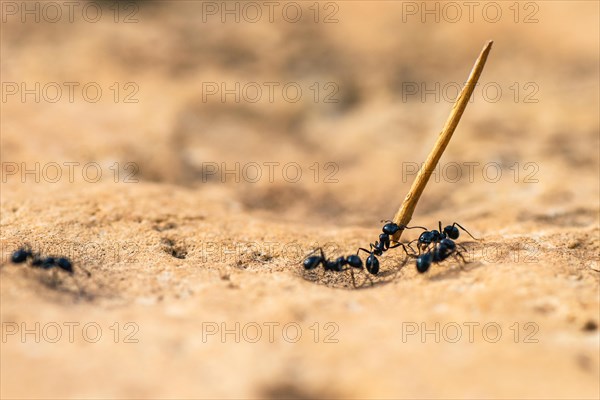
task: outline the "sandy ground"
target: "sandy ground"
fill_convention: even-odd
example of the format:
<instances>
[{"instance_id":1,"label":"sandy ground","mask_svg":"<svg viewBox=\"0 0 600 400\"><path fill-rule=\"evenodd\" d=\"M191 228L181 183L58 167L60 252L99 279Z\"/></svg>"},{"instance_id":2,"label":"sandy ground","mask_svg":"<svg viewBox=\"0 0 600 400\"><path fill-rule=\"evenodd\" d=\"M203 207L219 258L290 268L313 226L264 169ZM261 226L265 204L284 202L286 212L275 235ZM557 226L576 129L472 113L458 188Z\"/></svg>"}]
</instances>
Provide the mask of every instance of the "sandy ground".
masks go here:
<instances>
[{"instance_id":1,"label":"sandy ground","mask_svg":"<svg viewBox=\"0 0 600 400\"><path fill-rule=\"evenodd\" d=\"M21 20L21 3L2 2L1 71L2 75L0 244L1 398L599 398L600 353L599 102L599 7L597 2L554 2L496 3L503 14L496 23L476 8L470 23L467 8L455 23L450 10L441 8L439 23L412 2L322 2L316 11L312 2L298 2L303 18L292 24L276 8L270 23L267 5L257 23L240 2L240 22L220 20L223 2L183 2L95 3L103 12L95 24L80 14L88 3L78 3L72 24L65 13L58 21L40 4L41 21ZM381 273L370 282L359 272L355 289L348 273L303 272L300 264L307 253L322 245L330 258L349 254L377 239L383 220L393 216L451 109L457 86L465 77L486 40L496 41L479 86L413 217L413 223L430 227L457 221L481 240L462 235L467 265L450 260L421 275L398 248L381 257ZM10 253L25 243L44 254L69 256L76 266L75 278L9 263ZM294 102L292 90L299 86L303 94ZM221 99L221 84L234 91ZM257 84L264 92L253 102Z\"/></svg>"}]
</instances>

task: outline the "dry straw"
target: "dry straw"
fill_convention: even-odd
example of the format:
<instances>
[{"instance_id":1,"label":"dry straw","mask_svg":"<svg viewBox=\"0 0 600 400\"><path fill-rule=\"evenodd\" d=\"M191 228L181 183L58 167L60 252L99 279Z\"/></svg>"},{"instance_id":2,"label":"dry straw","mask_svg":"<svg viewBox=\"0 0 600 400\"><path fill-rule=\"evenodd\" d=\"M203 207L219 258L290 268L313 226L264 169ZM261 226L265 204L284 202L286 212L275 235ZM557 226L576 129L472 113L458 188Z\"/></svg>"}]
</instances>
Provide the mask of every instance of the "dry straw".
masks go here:
<instances>
[{"instance_id":1,"label":"dry straw","mask_svg":"<svg viewBox=\"0 0 600 400\"><path fill-rule=\"evenodd\" d=\"M457 99L445 124L432 150L419 171L413 183L400 208L394 217L393 221L400 226L406 226L410 221L418 201L430 177L449 142L456 128L472 94L483 69L489 53L491 49L493 42L489 41L485 46L475 63L472 69L466 84ZM399 230L392 238L398 242L403 231Z\"/></svg>"}]
</instances>

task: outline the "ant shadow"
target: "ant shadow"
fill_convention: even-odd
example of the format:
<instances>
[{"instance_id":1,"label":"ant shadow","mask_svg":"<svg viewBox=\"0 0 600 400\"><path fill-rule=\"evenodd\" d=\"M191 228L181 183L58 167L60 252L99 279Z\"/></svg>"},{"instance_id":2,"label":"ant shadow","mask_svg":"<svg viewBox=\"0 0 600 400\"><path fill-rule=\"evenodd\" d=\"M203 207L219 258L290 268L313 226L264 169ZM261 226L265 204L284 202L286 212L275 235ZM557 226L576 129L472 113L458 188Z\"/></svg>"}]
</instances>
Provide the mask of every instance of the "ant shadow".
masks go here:
<instances>
[{"instance_id":1,"label":"ant shadow","mask_svg":"<svg viewBox=\"0 0 600 400\"><path fill-rule=\"evenodd\" d=\"M65 277L59 277L53 270L51 274L44 273L45 271L35 271L43 273L38 276L37 281L46 288L52 291L69 297L76 301L91 302L96 299L95 295L82 286L81 282L72 276L68 276L68 279L72 281L71 283L66 282Z\"/></svg>"},{"instance_id":2,"label":"ant shadow","mask_svg":"<svg viewBox=\"0 0 600 400\"><path fill-rule=\"evenodd\" d=\"M437 263L437 268L442 269L438 272L429 272L429 279L433 281L438 281L450 279L458 279L461 275L485 266L485 264L474 260L474 253L480 245L482 243L470 241L461 243L459 245L463 248L464 252L460 252L467 258L468 262L464 262L456 257L454 257L458 265L450 263L446 266L441 263Z\"/></svg>"},{"instance_id":3,"label":"ant shadow","mask_svg":"<svg viewBox=\"0 0 600 400\"><path fill-rule=\"evenodd\" d=\"M89 290L89 279L92 277L86 275L86 280L83 284L81 279L83 274L77 277L69 274L63 274L56 270L47 270L28 267L25 268L7 263L0 266L1 273L8 273L9 269L13 268L19 272L23 279L36 282L40 287L35 287L31 289L41 294L40 288L44 288L48 290L46 293L54 293L68 297L77 302L79 301L90 302L98 297Z\"/></svg>"},{"instance_id":4,"label":"ant shadow","mask_svg":"<svg viewBox=\"0 0 600 400\"><path fill-rule=\"evenodd\" d=\"M429 276L429 280L434 281L440 281L452 279L459 279L462 274L481 268L485 266L482 262L470 262L465 264L462 264L458 267L454 266L450 266L442 271L436 273Z\"/></svg>"}]
</instances>

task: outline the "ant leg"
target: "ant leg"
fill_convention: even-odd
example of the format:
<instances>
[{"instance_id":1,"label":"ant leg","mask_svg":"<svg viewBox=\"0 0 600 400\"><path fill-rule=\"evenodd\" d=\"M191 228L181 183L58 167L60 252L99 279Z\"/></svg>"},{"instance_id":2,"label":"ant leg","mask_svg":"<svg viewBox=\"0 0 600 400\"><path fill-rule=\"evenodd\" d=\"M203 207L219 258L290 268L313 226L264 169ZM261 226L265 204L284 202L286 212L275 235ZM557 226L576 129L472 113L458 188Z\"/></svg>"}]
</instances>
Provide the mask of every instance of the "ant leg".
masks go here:
<instances>
[{"instance_id":1,"label":"ant leg","mask_svg":"<svg viewBox=\"0 0 600 400\"><path fill-rule=\"evenodd\" d=\"M462 250L467 251L467 248L461 243L457 243L455 240L454 242L456 246L461 248Z\"/></svg>"},{"instance_id":2,"label":"ant leg","mask_svg":"<svg viewBox=\"0 0 600 400\"><path fill-rule=\"evenodd\" d=\"M317 252L318 250L321 254L321 256L324 260L325 258L324 253L322 247L319 247L313 250L304 257L304 258L308 258L311 255Z\"/></svg>"},{"instance_id":3,"label":"ant leg","mask_svg":"<svg viewBox=\"0 0 600 400\"><path fill-rule=\"evenodd\" d=\"M59 280L56 267L53 267L52 270L52 277L50 283L53 288L55 288L58 286Z\"/></svg>"},{"instance_id":4,"label":"ant leg","mask_svg":"<svg viewBox=\"0 0 600 400\"><path fill-rule=\"evenodd\" d=\"M403 243L397 242L395 242L395 245L389 247L389 249L397 248L398 247L402 246L403 250L405 251L406 255L410 255L406 249L406 247ZM412 251L412 248L411 249ZM413 251L414 253L414 250Z\"/></svg>"},{"instance_id":5,"label":"ant leg","mask_svg":"<svg viewBox=\"0 0 600 400\"><path fill-rule=\"evenodd\" d=\"M365 278L361 285L361 288L365 284L367 280L371 283L371 286L374 286L374 283L372 279L369 275L370 274L366 273L363 269L363 273L365 276Z\"/></svg>"},{"instance_id":6,"label":"ant leg","mask_svg":"<svg viewBox=\"0 0 600 400\"><path fill-rule=\"evenodd\" d=\"M326 258L323 250L322 247L317 248L319 249L321 255L322 261L323 259L322 264L324 265Z\"/></svg>"},{"instance_id":7,"label":"ant leg","mask_svg":"<svg viewBox=\"0 0 600 400\"><path fill-rule=\"evenodd\" d=\"M356 289L356 284L355 280L354 273L350 267L350 272L352 283L354 288Z\"/></svg>"},{"instance_id":8,"label":"ant leg","mask_svg":"<svg viewBox=\"0 0 600 400\"><path fill-rule=\"evenodd\" d=\"M85 292L82 285L81 285L79 281L75 276L74 274L69 274L78 290L80 296L84 295L85 293Z\"/></svg>"},{"instance_id":9,"label":"ant leg","mask_svg":"<svg viewBox=\"0 0 600 400\"><path fill-rule=\"evenodd\" d=\"M440 220L439 223L439 231L441 235L443 232L442 228L442 224Z\"/></svg>"},{"instance_id":10,"label":"ant leg","mask_svg":"<svg viewBox=\"0 0 600 400\"><path fill-rule=\"evenodd\" d=\"M353 269L351 267L350 269L351 277L353 286L356 290L357 287L356 282Z\"/></svg>"},{"instance_id":11,"label":"ant leg","mask_svg":"<svg viewBox=\"0 0 600 400\"><path fill-rule=\"evenodd\" d=\"M404 226L404 229L424 229L422 230L427 231L427 228L420 226L415 226L411 227L407 226Z\"/></svg>"},{"instance_id":12,"label":"ant leg","mask_svg":"<svg viewBox=\"0 0 600 400\"><path fill-rule=\"evenodd\" d=\"M354 289L358 289L360 287L365 285L366 279L363 282L360 286L356 284L356 281L353 268L348 268L350 271L352 282ZM369 275L365 275L366 277L370 279L371 278L367 276ZM345 269L344 271L346 271ZM371 282L372 284L372 281Z\"/></svg>"},{"instance_id":13,"label":"ant leg","mask_svg":"<svg viewBox=\"0 0 600 400\"><path fill-rule=\"evenodd\" d=\"M371 278L368 273L365 272L365 270L361 270L364 274L365 275L365 279L361 285L360 286L363 286L368 279L371 283L371 285L375 285L374 284ZM361 250L365 252L370 255L373 255L373 252L366 250L368 249L363 248L359 248L356 254L358 254ZM354 275L353 268L350 268L353 281L353 285L355 285L355 288L358 288L359 286L356 286L356 283L354 279Z\"/></svg>"},{"instance_id":14,"label":"ant leg","mask_svg":"<svg viewBox=\"0 0 600 400\"><path fill-rule=\"evenodd\" d=\"M400 224L397 225L402 229L415 229L417 228L422 229L426 231L427 229L427 228L420 226L416 226L410 227L406 225ZM394 223L393 221L389 220L382 220L379 222Z\"/></svg>"},{"instance_id":15,"label":"ant leg","mask_svg":"<svg viewBox=\"0 0 600 400\"><path fill-rule=\"evenodd\" d=\"M359 251L361 251L361 250L365 252L370 255L374 253L373 252L368 250L364 248L360 248L358 249L356 254L358 255ZM372 245L371 246L372 248Z\"/></svg>"},{"instance_id":16,"label":"ant leg","mask_svg":"<svg viewBox=\"0 0 600 400\"><path fill-rule=\"evenodd\" d=\"M454 222L452 226L457 226L465 232L472 238L475 240L482 240L477 238L476 238L467 230L459 224L456 222Z\"/></svg>"},{"instance_id":17,"label":"ant leg","mask_svg":"<svg viewBox=\"0 0 600 400\"><path fill-rule=\"evenodd\" d=\"M464 270L464 265L468 264L467 263L461 252L457 251L455 251L453 255L456 260L458 261L459 256L462 262L462 264L459 260L459 265L461 270Z\"/></svg>"},{"instance_id":18,"label":"ant leg","mask_svg":"<svg viewBox=\"0 0 600 400\"><path fill-rule=\"evenodd\" d=\"M456 245L460 247L463 251L468 253L468 249L461 244L460 243L456 243Z\"/></svg>"},{"instance_id":19,"label":"ant leg","mask_svg":"<svg viewBox=\"0 0 600 400\"><path fill-rule=\"evenodd\" d=\"M412 248L411 244L415 242L416 241L418 241L418 239L415 239L407 243L408 247L414 252L416 251Z\"/></svg>"},{"instance_id":20,"label":"ant leg","mask_svg":"<svg viewBox=\"0 0 600 400\"><path fill-rule=\"evenodd\" d=\"M419 245L418 243L419 254L423 254L423 253L432 251L431 246L435 247L435 246L437 242L433 242L428 244L423 243Z\"/></svg>"},{"instance_id":21,"label":"ant leg","mask_svg":"<svg viewBox=\"0 0 600 400\"><path fill-rule=\"evenodd\" d=\"M53 286L56 286L58 280L57 276L57 272L56 268L52 268L52 274L51 272L52 279L51 281Z\"/></svg>"},{"instance_id":22,"label":"ant leg","mask_svg":"<svg viewBox=\"0 0 600 400\"><path fill-rule=\"evenodd\" d=\"M81 266L77 267L82 270L86 275L88 278L92 275L90 271Z\"/></svg>"}]
</instances>

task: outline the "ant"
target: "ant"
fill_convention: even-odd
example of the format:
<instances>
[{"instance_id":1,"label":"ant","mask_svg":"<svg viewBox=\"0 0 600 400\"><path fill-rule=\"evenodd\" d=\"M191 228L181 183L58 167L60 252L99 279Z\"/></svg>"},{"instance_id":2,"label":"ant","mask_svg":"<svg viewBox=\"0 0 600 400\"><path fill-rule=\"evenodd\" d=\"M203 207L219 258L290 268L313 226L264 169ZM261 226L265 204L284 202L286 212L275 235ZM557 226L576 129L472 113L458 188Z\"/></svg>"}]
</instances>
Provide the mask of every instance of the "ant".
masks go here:
<instances>
[{"instance_id":1,"label":"ant","mask_svg":"<svg viewBox=\"0 0 600 400\"><path fill-rule=\"evenodd\" d=\"M416 268L419 273L425 273L430 267L432 263L440 263L452 255L456 257L460 257L463 263L466 262L461 253L457 250L457 246L455 242L448 238L443 238L435 245L434 249L418 256L416 260Z\"/></svg>"},{"instance_id":2,"label":"ant","mask_svg":"<svg viewBox=\"0 0 600 400\"><path fill-rule=\"evenodd\" d=\"M409 254L404 243L396 242L395 240L393 245L390 237L399 231L405 229L412 229L419 228L425 230L427 229L419 226L411 227L397 224L389 220L383 220L380 222L386 222L382 229L382 232L379 236L379 240L370 244L370 250L363 248L358 249L357 254L361 250L369 255L366 261L366 268L371 274L376 275L379 271L379 261L376 256L381 256L385 251L402 246L403 249L408 256ZM408 243L409 248L414 251Z\"/></svg>"},{"instance_id":3,"label":"ant","mask_svg":"<svg viewBox=\"0 0 600 400\"><path fill-rule=\"evenodd\" d=\"M459 228L465 232L473 239L478 240L472 234L455 221L452 225L447 225L442 231L442 224L439 220L439 230L434 230L423 232L417 240L418 242L417 246L421 254L416 258L416 266L419 273L424 273L429 269L432 263L440 263L452 255L456 258L460 257L463 263L466 262L461 252L457 249L457 245L454 241L460 236ZM459 244L462 249L466 251L465 247ZM433 244L433 248L429 247Z\"/></svg>"},{"instance_id":4,"label":"ant","mask_svg":"<svg viewBox=\"0 0 600 400\"><path fill-rule=\"evenodd\" d=\"M468 234L472 239L479 240L472 235L472 234L459 224L455 221L452 225L448 225L442 229L442 224L439 220L439 230L433 230L429 231L425 230L419 237L416 241L417 241L417 247L420 253L428 249L431 244L436 244L445 239L449 239L456 240L460 235L459 228Z\"/></svg>"},{"instance_id":5,"label":"ant","mask_svg":"<svg viewBox=\"0 0 600 400\"><path fill-rule=\"evenodd\" d=\"M42 258L37 254L26 248L20 248L12 254L11 261L14 263L23 263L30 259L31 259L31 266L36 268L49 269L56 267L65 271L70 274L74 274L72 262L67 257L50 257ZM88 276L92 275L87 270Z\"/></svg>"},{"instance_id":6,"label":"ant","mask_svg":"<svg viewBox=\"0 0 600 400\"><path fill-rule=\"evenodd\" d=\"M305 270L312 270L323 264L324 271L330 271L341 272L350 270L353 284L355 288L356 286L353 269L363 270L363 263L361 259L358 255L350 255L346 257L341 256L334 261L332 261L326 258L322 248L316 248L313 252L309 253L309 256L304 260L303 265ZM378 272L379 266L377 262L376 272L372 272L373 269L371 260L367 259L367 269L370 273L375 274ZM311 254L316 252L320 252L320 255L310 255ZM350 268L343 268L348 265Z\"/></svg>"},{"instance_id":7,"label":"ant","mask_svg":"<svg viewBox=\"0 0 600 400\"><path fill-rule=\"evenodd\" d=\"M16 264L21 264L30 261L30 266L34 268L49 269L53 269L54 273L53 278L56 284L56 273L57 269L64 271L70 275L74 279L77 286L80 287L74 277L74 270L72 262L67 257L43 257L38 253L34 252L28 247L23 247L12 253L11 261ZM87 277L91 277L91 273L82 267L78 267L86 273Z\"/></svg>"}]
</instances>

